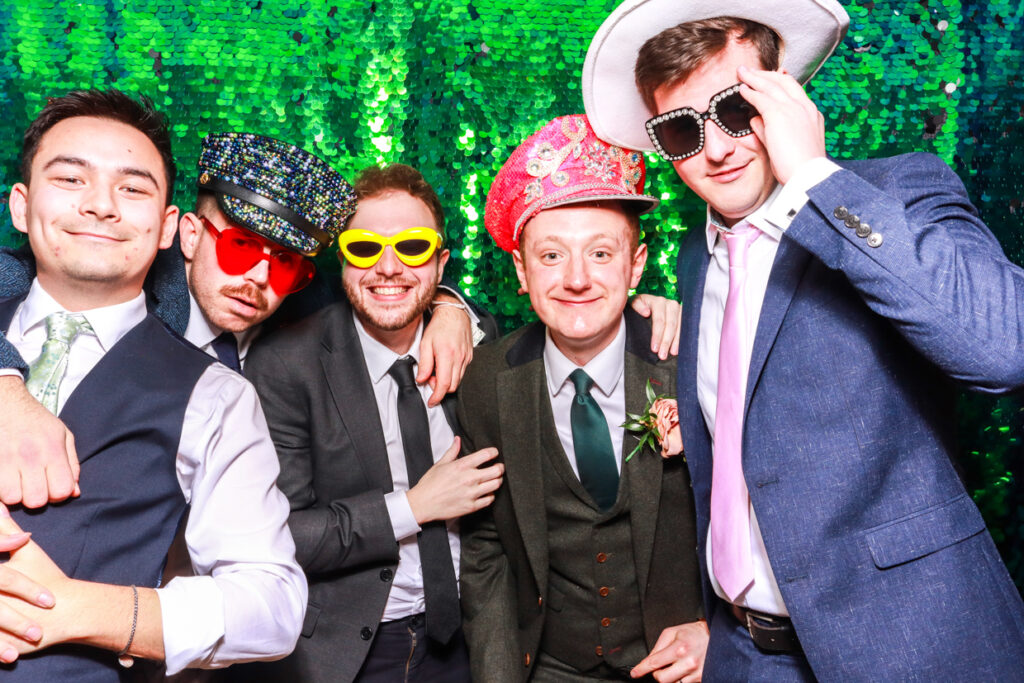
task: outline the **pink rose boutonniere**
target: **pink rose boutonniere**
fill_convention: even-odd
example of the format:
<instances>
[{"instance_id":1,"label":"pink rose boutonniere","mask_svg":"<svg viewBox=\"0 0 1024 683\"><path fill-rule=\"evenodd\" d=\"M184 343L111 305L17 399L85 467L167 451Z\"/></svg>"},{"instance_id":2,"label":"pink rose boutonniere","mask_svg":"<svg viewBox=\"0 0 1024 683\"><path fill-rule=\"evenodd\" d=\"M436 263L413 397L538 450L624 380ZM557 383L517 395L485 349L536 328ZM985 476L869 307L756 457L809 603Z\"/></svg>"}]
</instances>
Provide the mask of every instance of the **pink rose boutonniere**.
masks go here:
<instances>
[{"instance_id":1,"label":"pink rose boutonniere","mask_svg":"<svg viewBox=\"0 0 1024 683\"><path fill-rule=\"evenodd\" d=\"M675 399L664 395L656 395L649 379L646 386L647 404L642 414L627 414L627 420L621 426L630 432L634 432L638 442L635 448L626 458L627 462L646 445L660 446L662 458L667 458L684 452L679 425L677 403Z\"/></svg>"}]
</instances>

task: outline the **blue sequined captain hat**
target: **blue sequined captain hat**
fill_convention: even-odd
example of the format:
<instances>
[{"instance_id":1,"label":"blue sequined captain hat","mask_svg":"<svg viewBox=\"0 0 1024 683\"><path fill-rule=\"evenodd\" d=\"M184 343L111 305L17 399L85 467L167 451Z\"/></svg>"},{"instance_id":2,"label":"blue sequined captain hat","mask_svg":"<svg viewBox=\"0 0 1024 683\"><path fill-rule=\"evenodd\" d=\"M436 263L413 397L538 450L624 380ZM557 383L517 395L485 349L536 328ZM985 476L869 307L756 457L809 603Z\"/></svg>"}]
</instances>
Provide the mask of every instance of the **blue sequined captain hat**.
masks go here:
<instances>
[{"instance_id":1,"label":"blue sequined captain hat","mask_svg":"<svg viewBox=\"0 0 1024 683\"><path fill-rule=\"evenodd\" d=\"M245 133L221 133L208 135L204 140L198 166L199 170L198 187L214 192L220 208L232 222L259 234L289 249L311 256L330 244L342 230L355 208L355 194L351 185L323 160L293 145L267 137Z\"/></svg>"}]
</instances>

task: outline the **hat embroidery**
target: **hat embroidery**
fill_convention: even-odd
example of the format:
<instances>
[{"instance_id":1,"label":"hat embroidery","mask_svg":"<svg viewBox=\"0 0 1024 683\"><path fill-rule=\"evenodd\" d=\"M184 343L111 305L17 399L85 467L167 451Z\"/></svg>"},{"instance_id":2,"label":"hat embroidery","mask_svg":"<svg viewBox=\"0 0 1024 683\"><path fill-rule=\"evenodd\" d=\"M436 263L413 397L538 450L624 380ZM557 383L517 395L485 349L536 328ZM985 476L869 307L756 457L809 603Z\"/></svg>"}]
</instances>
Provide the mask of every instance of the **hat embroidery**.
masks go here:
<instances>
[{"instance_id":1,"label":"hat embroidery","mask_svg":"<svg viewBox=\"0 0 1024 683\"><path fill-rule=\"evenodd\" d=\"M562 132L570 142L557 151L550 142L544 142L538 146L535 156L529 159L526 165L527 173L537 179L528 184L523 192L532 199L538 198L544 194L540 180L549 175L552 183L557 187L562 187L569 183L570 178L569 174L559 169L570 153L577 159L583 152L582 141L586 138L588 131L586 126L582 121L578 121L575 131L570 126L570 120L567 118L561 122Z\"/></svg>"},{"instance_id":2,"label":"hat embroidery","mask_svg":"<svg viewBox=\"0 0 1024 683\"><path fill-rule=\"evenodd\" d=\"M642 155L635 151L628 152L617 146L606 146L595 140L587 150L582 143L587 134L586 125L581 121L576 121L575 131L571 125L572 121L567 118L561 122L562 131L569 142L558 150L547 140L538 146L534 156L529 159L526 165L527 174L536 178L524 186L524 194L531 202L544 196L542 178L549 176L554 187L564 187L570 182L570 175L559 168L570 155L583 161L584 173L605 182L613 182L616 176L614 165L619 164L621 187L632 193L642 174L641 167Z\"/></svg>"}]
</instances>

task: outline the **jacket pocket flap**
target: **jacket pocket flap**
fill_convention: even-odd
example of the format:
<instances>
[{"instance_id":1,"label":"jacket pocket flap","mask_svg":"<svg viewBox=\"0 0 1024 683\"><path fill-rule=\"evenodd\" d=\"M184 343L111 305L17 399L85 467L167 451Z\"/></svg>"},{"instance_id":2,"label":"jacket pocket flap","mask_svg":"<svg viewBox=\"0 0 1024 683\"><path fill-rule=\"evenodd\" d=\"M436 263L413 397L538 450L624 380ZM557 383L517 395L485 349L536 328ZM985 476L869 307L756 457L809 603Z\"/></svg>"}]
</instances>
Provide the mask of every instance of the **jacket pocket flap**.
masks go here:
<instances>
[{"instance_id":1,"label":"jacket pocket flap","mask_svg":"<svg viewBox=\"0 0 1024 683\"><path fill-rule=\"evenodd\" d=\"M304 637L311 637L315 629L321 611L319 607L313 604L308 604L303 623L301 634Z\"/></svg>"},{"instance_id":2,"label":"jacket pocket flap","mask_svg":"<svg viewBox=\"0 0 1024 683\"><path fill-rule=\"evenodd\" d=\"M957 497L872 529L865 534L875 565L879 568L889 568L930 554L968 538L985 529L985 523L977 508L966 493Z\"/></svg>"}]
</instances>

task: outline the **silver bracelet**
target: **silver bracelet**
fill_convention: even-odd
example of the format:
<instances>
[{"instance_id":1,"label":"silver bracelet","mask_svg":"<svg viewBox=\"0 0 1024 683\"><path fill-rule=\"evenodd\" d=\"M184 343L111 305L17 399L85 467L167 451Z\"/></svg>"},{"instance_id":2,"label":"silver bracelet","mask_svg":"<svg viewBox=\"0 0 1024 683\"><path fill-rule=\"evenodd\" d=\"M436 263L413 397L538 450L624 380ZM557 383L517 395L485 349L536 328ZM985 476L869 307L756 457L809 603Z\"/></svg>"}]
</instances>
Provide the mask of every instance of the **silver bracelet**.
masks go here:
<instances>
[{"instance_id":1,"label":"silver bracelet","mask_svg":"<svg viewBox=\"0 0 1024 683\"><path fill-rule=\"evenodd\" d=\"M134 585L130 585L133 593L133 610L132 623L129 637L127 642L123 649L115 654L119 658L124 657L128 652L133 642L136 631L139 605L139 599L137 587Z\"/></svg>"},{"instance_id":2,"label":"silver bracelet","mask_svg":"<svg viewBox=\"0 0 1024 683\"><path fill-rule=\"evenodd\" d=\"M438 300L435 300L430 303L435 307L439 307L444 306L455 307L460 309L469 314L468 307L464 304L455 302L451 302Z\"/></svg>"}]
</instances>

